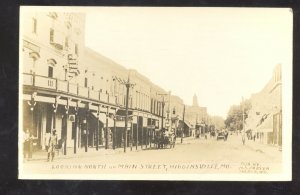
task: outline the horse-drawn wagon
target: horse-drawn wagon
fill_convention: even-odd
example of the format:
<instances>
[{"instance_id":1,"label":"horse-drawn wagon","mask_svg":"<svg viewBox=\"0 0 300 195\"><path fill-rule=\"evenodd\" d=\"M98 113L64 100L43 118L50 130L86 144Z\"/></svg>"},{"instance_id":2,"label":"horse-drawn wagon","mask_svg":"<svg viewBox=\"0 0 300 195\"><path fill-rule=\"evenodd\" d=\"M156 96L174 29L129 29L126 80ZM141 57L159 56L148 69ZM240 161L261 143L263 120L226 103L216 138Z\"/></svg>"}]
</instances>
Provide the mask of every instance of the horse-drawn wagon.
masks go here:
<instances>
[{"instance_id":1,"label":"horse-drawn wagon","mask_svg":"<svg viewBox=\"0 0 300 195\"><path fill-rule=\"evenodd\" d=\"M173 148L175 147L175 143L176 139L175 134L173 133L170 134L165 132L159 131L157 133L156 131L155 138L154 142L156 147L156 148L160 149L161 148L165 148L170 147L168 148Z\"/></svg>"}]
</instances>

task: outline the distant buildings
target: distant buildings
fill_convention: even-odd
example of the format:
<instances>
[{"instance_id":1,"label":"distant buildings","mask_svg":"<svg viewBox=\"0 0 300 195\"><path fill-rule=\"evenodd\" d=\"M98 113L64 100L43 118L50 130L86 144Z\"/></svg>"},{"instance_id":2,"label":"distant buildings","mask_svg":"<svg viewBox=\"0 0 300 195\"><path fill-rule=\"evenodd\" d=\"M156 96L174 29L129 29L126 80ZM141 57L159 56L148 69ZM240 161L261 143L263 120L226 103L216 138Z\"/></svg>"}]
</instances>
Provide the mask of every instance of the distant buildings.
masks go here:
<instances>
[{"instance_id":1,"label":"distant buildings","mask_svg":"<svg viewBox=\"0 0 300 195\"><path fill-rule=\"evenodd\" d=\"M252 106L248 114L248 117L246 121L246 130L252 130L252 135L255 135L257 140L261 143L282 146L282 102L281 98L282 94L282 85L281 68L280 64L275 67L275 68L271 79L261 91L257 93L252 95L250 99Z\"/></svg>"},{"instance_id":2,"label":"distant buildings","mask_svg":"<svg viewBox=\"0 0 300 195\"><path fill-rule=\"evenodd\" d=\"M75 152L79 149L87 150L91 147L117 148L132 143L137 146L148 145L153 141L155 132L163 127L180 135L183 131L186 137L191 135L190 129L201 121L207 122L206 107L198 107L195 96L193 106L184 106L182 99L167 92L136 71L127 69L111 60L84 46L85 15L80 13L44 12L24 12L21 19L21 31L22 49L20 60L23 65L22 71L20 76L23 87L23 130L29 128L31 133L36 139L34 144L36 149L45 149L51 130L56 130L65 155L70 148ZM129 119L127 132L128 138L125 144L124 140L126 89L123 82L128 80L135 85L129 90Z\"/></svg>"},{"instance_id":3,"label":"distant buildings","mask_svg":"<svg viewBox=\"0 0 300 195\"><path fill-rule=\"evenodd\" d=\"M191 129L195 130L196 126L199 126L197 125L204 127L209 123L209 117L207 113L207 108L205 107L200 107L198 104L198 100L196 94L193 97L193 103L191 106L187 106L186 109L186 119L189 123L191 127ZM202 128L202 135L204 132L204 128ZM191 135L193 132L194 131L191 131Z\"/></svg>"}]
</instances>

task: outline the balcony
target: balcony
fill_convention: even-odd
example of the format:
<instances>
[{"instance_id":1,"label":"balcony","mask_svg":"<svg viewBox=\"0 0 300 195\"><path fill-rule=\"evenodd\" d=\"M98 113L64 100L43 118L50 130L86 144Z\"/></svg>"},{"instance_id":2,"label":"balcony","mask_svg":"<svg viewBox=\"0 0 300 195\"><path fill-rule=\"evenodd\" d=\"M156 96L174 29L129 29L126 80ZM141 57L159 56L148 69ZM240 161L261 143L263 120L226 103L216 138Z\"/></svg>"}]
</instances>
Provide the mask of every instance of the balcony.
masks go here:
<instances>
[{"instance_id":1,"label":"balcony","mask_svg":"<svg viewBox=\"0 0 300 195\"><path fill-rule=\"evenodd\" d=\"M59 80L54 78L50 78L45 76L29 74L24 72L23 76L23 80L22 82L24 86L32 86L37 87L48 90L55 91L71 95L80 96L84 98L88 98L92 100L100 101L104 103L107 103L115 105L116 104L116 100L115 96L109 96L109 95L105 93L101 93L98 91L92 90L88 88L80 86L77 84L67 82L69 81Z\"/></svg>"},{"instance_id":2,"label":"balcony","mask_svg":"<svg viewBox=\"0 0 300 195\"><path fill-rule=\"evenodd\" d=\"M98 91L90 90L89 93L89 98L96 100L99 100L99 92Z\"/></svg>"},{"instance_id":3,"label":"balcony","mask_svg":"<svg viewBox=\"0 0 300 195\"><path fill-rule=\"evenodd\" d=\"M33 85L33 75L29 74L23 74L23 84L26 85Z\"/></svg>"},{"instance_id":4,"label":"balcony","mask_svg":"<svg viewBox=\"0 0 300 195\"><path fill-rule=\"evenodd\" d=\"M78 89L78 94L77 95L88 98L89 96L88 97L89 91L89 89L88 88L79 86Z\"/></svg>"},{"instance_id":5,"label":"balcony","mask_svg":"<svg viewBox=\"0 0 300 195\"><path fill-rule=\"evenodd\" d=\"M68 92L68 82L66 81L57 80L57 90L63 92Z\"/></svg>"},{"instance_id":6,"label":"balcony","mask_svg":"<svg viewBox=\"0 0 300 195\"><path fill-rule=\"evenodd\" d=\"M56 88L57 84L56 79L51 78L42 76L37 76L37 75L34 77L35 79L34 85L37 87L39 87L46 88L56 90Z\"/></svg>"},{"instance_id":7,"label":"balcony","mask_svg":"<svg viewBox=\"0 0 300 195\"><path fill-rule=\"evenodd\" d=\"M77 94L78 90L77 92L78 86L79 85L75 84L69 83L69 91L67 91L71 94L77 95Z\"/></svg>"},{"instance_id":8,"label":"balcony","mask_svg":"<svg viewBox=\"0 0 300 195\"><path fill-rule=\"evenodd\" d=\"M116 104L116 100L115 96L110 95L109 98L109 103L112 104Z\"/></svg>"},{"instance_id":9,"label":"balcony","mask_svg":"<svg viewBox=\"0 0 300 195\"><path fill-rule=\"evenodd\" d=\"M100 101L104 102L108 102L108 94L102 93L100 95Z\"/></svg>"}]
</instances>

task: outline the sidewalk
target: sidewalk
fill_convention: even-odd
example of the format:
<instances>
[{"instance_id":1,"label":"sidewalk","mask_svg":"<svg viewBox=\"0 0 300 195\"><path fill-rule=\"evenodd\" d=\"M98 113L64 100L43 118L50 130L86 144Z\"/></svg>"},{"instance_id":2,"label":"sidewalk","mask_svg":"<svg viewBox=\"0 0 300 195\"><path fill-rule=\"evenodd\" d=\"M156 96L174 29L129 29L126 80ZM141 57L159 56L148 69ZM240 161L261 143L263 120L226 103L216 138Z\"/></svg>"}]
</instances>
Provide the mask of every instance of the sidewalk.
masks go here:
<instances>
[{"instance_id":1,"label":"sidewalk","mask_svg":"<svg viewBox=\"0 0 300 195\"><path fill-rule=\"evenodd\" d=\"M98 152L95 147L91 148L92 147L89 147L87 152L85 152L85 148L77 148L76 154L74 154L74 149L72 148L67 148L67 153L65 156L62 151L63 150L59 150L59 153L55 152L55 159L64 159L79 158L91 156L100 155L106 155L115 153L119 153L123 152L123 148L117 148L114 150L110 148L111 149L106 149L103 147L99 147ZM47 152L44 150L41 150L37 151L32 154L32 158L29 160L27 161L46 161L47 159ZM130 151L130 146L129 149Z\"/></svg>"},{"instance_id":2,"label":"sidewalk","mask_svg":"<svg viewBox=\"0 0 300 195\"><path fill-rule=\"evenodd\" d=\"M260 144L258 140L254 141L255 140L249 140L246 138L245 144L244 146L248 148L257 152L263 153L270 157L279 157L277 156L281 155L281 149L280 151L279 146L269 145L261 143ZM230 137L236 137L237 140L242 143L242 137L240 136L233 135Z\"/></svg>"},{"instance_id":3,"label":"sidewalk","mask_svg":"<svg viewBox=\"0 0 300 195\"><path fill-rule=\"evenodd\" d=\"M74 158L90 157L98 155L103 155L120 154L124 153L124 148L118 148L114 149L110 148L105 150L104 146L99 146L98 152L95 147L89 147L87 152L85 152L85 148L77 148L76 154L74 154L74 149L72 148L67 148L67 155L63 154L62 150L59 150L59 153L55 152L55 159L69 159ZM32 158L29 160L26 162L44 161L48 160L47 159L47 152L44 150L38 150L40 151L36 151L32 154ZM126 147L126 153L135 152L139 152L145 150L145 151L150 149L150 146L143 145L143 148L139 145L136 151L136 145L132 146L132 152L130 147ZM185 137L187 138L183 138L183 143L181 143L181 139L176 139L176 144L180 145L183 144L189 144L189 140L190 140L194 139L191 137ZM151 147L151 148L155 150L154 145L152 142Z\"/></svg>"}]
</instances>

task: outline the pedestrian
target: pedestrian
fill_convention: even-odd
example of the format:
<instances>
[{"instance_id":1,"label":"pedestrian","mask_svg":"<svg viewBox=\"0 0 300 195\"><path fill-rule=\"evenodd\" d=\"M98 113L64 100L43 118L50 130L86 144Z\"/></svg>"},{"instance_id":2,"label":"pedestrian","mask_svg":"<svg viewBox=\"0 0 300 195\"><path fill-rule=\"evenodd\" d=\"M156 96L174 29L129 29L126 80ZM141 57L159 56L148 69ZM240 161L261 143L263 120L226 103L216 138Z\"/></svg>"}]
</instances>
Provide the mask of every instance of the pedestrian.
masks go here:
<instances>
[{"instance_id":1,"label":"pedestrian","mask_svg":"<svg viewBox=\"0 0 300 195\"><path fill-rule=\"evenodd\" d=\"M56 131L54 128L52 131L52 135L50 137L48 147L48 156L47 161L49 161L50 160L50 156L51 154L51 161L53 161L55 153L55 148L57 144L57 140L58 142L57 138Z\"/></svg>"},{"instance_id":2,"label":"pedestrian","mask_svg":"<svg viewBox=\"0 0 300 195\"><path fill-rule=\"evenodd\" d=\"M225 134L225 141L227 141L228 135L228 131L226 129Z\"/></svg>"},{"instance_id":3,"label":"pedestrian","mask_svg":"<svg viewBox=\"0 0 300 195\"><path fill-rule=\"evenodd\" d=\"M23 131L23 156L25 160L27 158L25 157L30 158L31 154L30 156L30 133L28 127L24 133Z\"/></svg>"}]
</instances>

